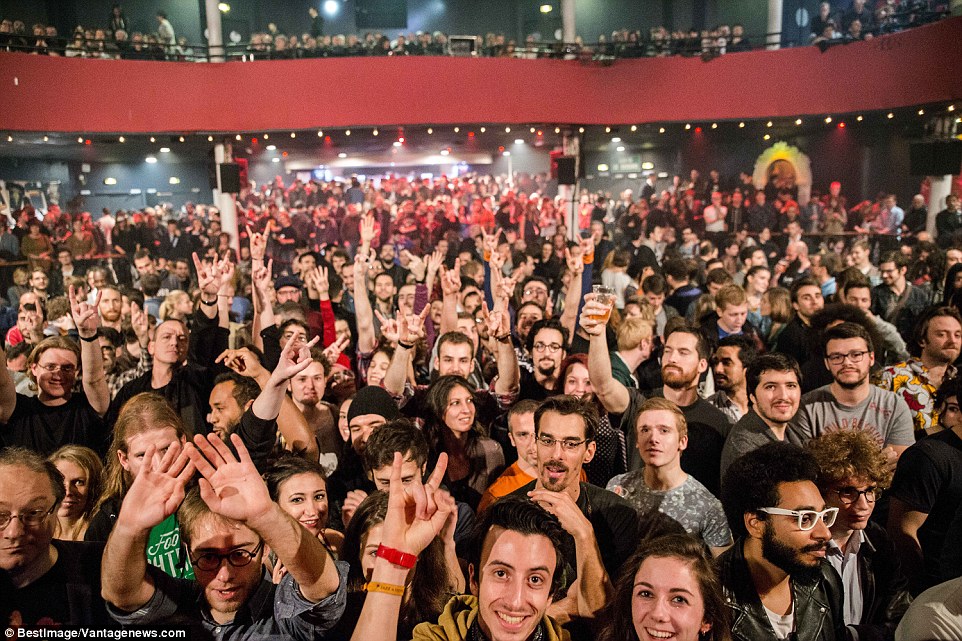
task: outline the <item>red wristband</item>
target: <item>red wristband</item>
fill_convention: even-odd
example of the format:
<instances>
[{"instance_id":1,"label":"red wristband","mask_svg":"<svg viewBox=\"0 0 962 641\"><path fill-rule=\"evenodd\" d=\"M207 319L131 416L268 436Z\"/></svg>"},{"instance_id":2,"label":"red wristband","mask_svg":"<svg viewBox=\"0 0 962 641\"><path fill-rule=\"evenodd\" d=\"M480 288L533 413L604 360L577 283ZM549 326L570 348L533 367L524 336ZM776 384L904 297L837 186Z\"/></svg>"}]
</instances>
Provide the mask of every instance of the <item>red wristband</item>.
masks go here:
<instances>
[{"instance_id":1,"label":"red wristband","mask_svg":"<svg viewBox=\"0 0 962 641\"><path fill-rule=\"evenodd\" d=\"M408 569L413 568L416 563L417 559L416 555L409 554L396 549L387 547L382 544L378 548L375 555L394 564Z\"/></svg>"}]
</instances>

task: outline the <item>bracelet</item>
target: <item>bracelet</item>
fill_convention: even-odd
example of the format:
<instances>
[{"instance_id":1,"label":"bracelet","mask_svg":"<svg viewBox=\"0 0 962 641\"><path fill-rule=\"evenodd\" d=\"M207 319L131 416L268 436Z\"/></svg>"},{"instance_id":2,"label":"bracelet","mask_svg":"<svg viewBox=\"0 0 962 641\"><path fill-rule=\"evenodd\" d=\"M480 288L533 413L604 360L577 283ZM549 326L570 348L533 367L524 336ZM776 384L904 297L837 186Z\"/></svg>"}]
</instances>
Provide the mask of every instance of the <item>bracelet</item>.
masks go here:
<instances>
[{"instance_id":1,"label":"bracelet","mask_svg":"<svg viewBox=\"0 0 962 641\"><path fill-rule=\"evenodd\" d=\"M416 555L406 553L396 549L387 547L381 544L376 551L376 556L384 559L394 564L408 569L413 568L416 563L417 559Z\"/></svg>"},{"instance_id":2,"label":"bracelet","mask_svg":"<svg viewBox=\"0 0 962 641\"><path fill-rule=\"evenodd\" d=\"M212 301L208 301L201 299L200 302L202 305L211 306L216 306L217 304L217 300L216 298Z\"/></svg>"},{"instance_id":3,"label":"bracelet","mask_svg":"<svg viewBox=\"0 0 962 641\"><path fill-rule=\"evenodd\" d=\"M79 337L81 341L88 342L92 343L97 341L99 337L99 329L98 332L93 335L93 336L88 338L78 334Z\"/></svg>"},{"instance_id":4,"label":"bracelet","mask_svg":"<svg viewBox=\"0 0 962 641\"><path fill-rule=\"evenodd\" d=\"M411 344L402 342L403 341L398 340L398 346L408 350L413 350L415 346L412 342Z\"/></svg>"},{"instance_id":5,"label":"bracelet","mask_svg":"<svg viewBox=\"0 0 962 641\"><path fill-rule=\"evenodd\" d=\"M366 583L363 589L367 592L379 592L397 596L402 596L405 590L405 586L372 581Z\"/></svg>"},{"instance_id":6,"label":"bracelet","mask_svg":"<svg viewBox=\"0 0 962 641\"><path fill-rule=\"evenodd\" d=\"M501 336L496 336L494 337L497 342L504 343L506 344L510 342L511 337L511 333L507 333Z\"/></svg>"}]
</instances>

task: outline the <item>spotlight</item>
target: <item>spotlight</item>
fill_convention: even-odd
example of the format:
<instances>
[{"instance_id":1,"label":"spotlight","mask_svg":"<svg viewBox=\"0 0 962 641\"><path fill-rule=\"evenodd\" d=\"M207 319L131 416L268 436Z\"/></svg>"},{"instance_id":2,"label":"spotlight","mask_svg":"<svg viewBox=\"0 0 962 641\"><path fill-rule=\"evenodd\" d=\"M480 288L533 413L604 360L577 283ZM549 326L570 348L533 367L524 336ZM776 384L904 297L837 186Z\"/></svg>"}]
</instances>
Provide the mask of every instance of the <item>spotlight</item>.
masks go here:
<instances>
[{"instance_id":1,"label":"spotlight","mask_svg":"<svg viewBox=\"0 0 962 641\"><path fill-rule=\"evenodd\" d=\"M632 125L630 129L633 132L637 131L637 125Z\"/></svg>"},{"instance_id":2,"label":"spotlight","mask_svg":"<svg viewBox=\"0 0 962 641\"><path fill-rule=\"evenodd\" d=\"M766 127L771 128L773 126L773 122L772 121L768 121L766 124Z\"/></svg>"},{"instance_id":3,"label":"spotlight","mask_svg":"<svg viewBox=\"0 0 962 641\"><path fill-rule=\"evenodd\" d=\"M77 142L82 144L84 140L82 136L80 137L78 137ZM12 137L8 137L8 141L12 141Z\"/></svg>"},{"instance_id":4,"label":"spotlight","mask_svg":"<svg viewBox=\"0 0 962 641\"><path fill-rule=\"evenodd\" d=\"M798 126L800 126L802 123L802 119L799 118L795 120L795 124Z\"/></svg>"},{"instance_id":5,"label":"spotlight","mask_svg":"<svg viewBox=\"0 0 962 641\"><path fill-rule=\"evenodd\" d=\"M296 134L295 132L291 132L290 135L291 139L296 138Z\"/></svg>"},{"instance_id":6,"label":"spotlight","mask_svg":"<svg viewBox=\"0 0 962 641\"><path fill-rule=\"evenodd\" d=\"M519 145L520 145L524 144L525 140L519 138L514 140L514 144Z\"/></svg>"},{"instance_id":7,"label":"spotlight","mask_svg":"<svg viewBox=\"0 0 962 641\"><path fill-rule=\"evenodd\" d=\"M347 157L347 153L343 152L340 152L338 155L339 158L345 158Z\"/></svg>"},{"instance_id":8,"label":"spotlight","mask_svg":"<svg viewBox=\"0 0 962 641\"><path fill-rule=\"evenodd\" d=\"M150 164L154 164L158 162L157 158L154 156L147 156L145 160L146 162Z\"/></svg>"},{"instance_id":9,"label":"spotlight","mask_svg":"<svg viewBox=\"0 0 962 641\"><path fill-rule=\"evenodd\" d=\"M241 135L239 134L238 133L235 137L236 142L237 141L241 141L242 139Z\"/></svg>"},{"instance_id":10,"label":"spotlight","mask_svg":"<svg viewBox=\"0 0 962 641\"><path fill-rule=\"evenodd\" d=\"M611 139L612 143L617 143L621 142L622 139L619 137L614 137Z\"/></svg>"},{"instance_id":11,"label":"spotlight","mask_svg":"<svg viewBox=\"0 0 962 641\"><path fill-rule=\"evenodd\" d=\"M170 152L170 148L168 147L161 147L159 151L162 153L168 153Z\"/></svg>"},{"instance_id":12,"label":"spotlight","mask_svg":"<svg viewBox=\"0 0 962 641\"><path fill-rule=\"evenodd\" d=\"M772 137L768 134L765 134L763 137L764 140L768 140Z\"/></svg>"},{"instance_id":13,"label":"spotlight","mask_svg":"<svg viewBox=\"0 0 962 641\"><path fill-rule=\"evenodd\" d=\"M739 128L743 128L745 127L745 123L744 122L740 122L739 124Z\"/></svg>"},{"instance_id":14,"label":"spotlight","mask_svg":"<svg viewBox=\"0 0 962 641\"><path fill-rule=\"evenodd\" d=\"M348 136L352 135L351 134L351 130L349 129L345 131L345 135Z\"/></svg>"},{"instance_id":15,"label":"spotlight","mask_svg":"<svg viewBox=\"0 0 962 641\"><path fill-rule=\"evenodd\" d=\"M269 134L265 133L263 136L264 141L265 140L269 139Z\"/></svg>"},{"instance_id":16,"label":"spotlight","mask_svg":"<svg viewBox=\"0 0 962 641\"><path fill-rule=\"evenodd\" d=\"M890 112L887 114L887 118L889 119L893 119L894 117L894 113Z\"/></svg>"},{"instance_id":17,"label":"spotlight","mask_svg":"<svg viewBox=\"0 0 962 641\"><path fill-rule=\"evenodd\" d=\"M659 133L662 134L666 133L665 132L665 128L664 127L660 127L659 129Z\"/></svg>"},{"instance_id":18,"label":"spotlight","mask_svg":"<svg viewBox=\"0 0 962 641\"><path fill-rule=\"evenodd\" d=\"M684 130L690 130L691 128L691 124L686 124L684 128L686 129Z\"/></svg>"},{"instance_id":19,"label":"spotlight","mask_svg":"<svg viewBox=\"0 0 962 641\"><path fill-rule=\"evenodd\" d=\"M431 135L433 134L433 128L428 128L427 131L428 134Z\"/></svg>"},{"instance_id":20,"label":"spotlight","mask_svg":"<svg viewBox=\"0 0 962 641\"><path fill-rule=\"evenodd\" d=\"M610 126L606 126L605 131L605 133L610 133L611 129Z\"/></svg>"},{"instance_id":21,"label":"spotlight","mask_svg":"<svg viewBox=\"0 0 962 641\"><path fill-rule=\"evenodd\" d=\"M585 132L585 128L583 127L579 127L579 133L583 133Z\"/></svg>"},{"instance_id":22,"label":"spotlight","mask_svg":"<svg viewBox=\"0 0 962 641\"><path fill-rule=\"evenodd\" d=\"M718 126L717 123L712 123L711 128L713 129L717 129Z\"/></svg>"},{"instance_id":23,"label":"spotlight","mask_svg":"<svg viewBox=\"0 0 962 641\"><path fill-rule=\"evenodd\" d=\"M377 128L375 128L374 130L373 128L372 135L374 136L378 136L379 134L379 132Z\"/></svg>"},{"instance_id":24,"label":"spotlight","mask_svg":"<svg viewBox=\"0 0 962 641\"><path fill-rule=\"evenodd\" d=\"M859 115L856 117L856 121L860 122L864 121L862 120L864 119L862 115Z\"/></svg>"},{"instance_id":25,"label":"spotlight","mask_svg":"<svg viewBox=\"0 0 962 641\"><path fill-rule=\"evenodd\" d=\"M182 143L186 141L185 140L184 136L180 136L178 141Z\"/></svg>"},{"instance_id":26,"label":"spotlight","mask_svg":"<svg viewBox=\"0 0 962 641\"><path fill-rule=\"evenodd\" d=\"M323 130L318 130L317 135L319 137L323 137ZM266 136L265 137L266 139Z\"/></svg>"},{"instance_id":27,"label":"spotlight","mask_svg":"<svg viewBox=\"0 0 962 641\"><path fill-rule=\"evenodd\" d=\"M543 4L541 5L540 6L540 12L544 14L547 14L552 12L554 7L550 4Z\"/></svg>"},{"instance_id":28,"label":"spotlight","mask_svg":"<svg viewBox=\"0 0 962 641\"><path fill-rule=\"evenodd\" d=\"M832 121L832 117L831 116L827 116L825 119L825 123L829 125Z\"/></svg>"},{"instance_id":29,"label":"spotlight","mask_svg":"<svg viewBox=\"0 0 962 641\"><path fill-rule=\"evenodd\" d=\"M458 126L454 127L454 133L459 133L460 131L460 127L456 127Z\"/></svg>"},{"instance_id":30,"label":"spotlight","mask_svg":"<svg viewBox=\"0 0 962 641\"><path fill-rule=\"evenodd\" d=\"M275 145L271 144L273 145L269 145L265 148L269 151L277 150L276 149L276 145Z\"/></svg>"},{"instance_id":31,"label":"spotlight","mask_svg":"<svg viewBox=\"0 0 962 641\"><path fill-rule=\"evenodd\" d=\"M924 109L919 109L917 113L921 116L924 115L925 112Z\"/></svg>"},{"instance_id":32,"label":"spotlight","mask_svg":"<svg viewBox=\"0 0 962 641\"><path fill-rule=\"evenodd\" d=\"M506 126L505 129L505 133L510 133L511 131L511 130L510 126Z\"/></svg>"},{"instance_id":33,"label":"spotlight","mask_svg":"<svg viewBox=\"0 0 962 641\"><path fill-rule=\"evenodd\" d=\"M616 148L616 151L621 152L625 151L625 147L620 145Z\"/></svg>"},{"instance_id":34,"label":"spotlight","mask_svg":"<svg viewBox=\"0 0 962 641\"><path fill-rule=\"evenodd\" d=\"M150 139L149 139L151 143L154 143L155 141L155 137L151 136Z\"/></svg>"},{"instance_id":35,"label":"spotlight","mask_svg":"<svg viewBox=\"0 0 962 641\"><path fill-rule=\"evenodd\" d=\"M120 136L118 139L119 142L121 143L125 143L125 139L126 140L124 136Z\"/></svg>"},{"instance_id":36,"label":"spotlight","mask_svg":"<svg viewBox=\"0 0 962 641\"><path fill-rule=\"evenodd\" d=\"M209 135L207 139L208 139L208 142L213 142L214 139L212 135Z\"/></svg>"}]
</instances>

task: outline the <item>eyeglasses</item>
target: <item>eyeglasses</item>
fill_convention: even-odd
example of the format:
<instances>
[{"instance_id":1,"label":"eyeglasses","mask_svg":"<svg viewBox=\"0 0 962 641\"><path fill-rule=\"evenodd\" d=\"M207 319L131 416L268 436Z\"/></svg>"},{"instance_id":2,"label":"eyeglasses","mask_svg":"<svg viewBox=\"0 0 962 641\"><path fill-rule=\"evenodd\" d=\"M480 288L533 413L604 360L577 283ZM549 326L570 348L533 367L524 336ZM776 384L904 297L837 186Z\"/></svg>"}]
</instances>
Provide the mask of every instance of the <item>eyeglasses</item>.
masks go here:
<instances>
[{"instance_id":1,"label":"eyeglasses","mask_svg":"<svg viewBox=\"0 0 962 641\"><path fill-rule=\"evenodd\" d=\"M851 486L831 490L838 495L842 503L846 505L851 505L858 501L859 497L863 495L868 503L873 503L882 495L882 490L877 487L871 487L861 490Z\"/></svg>"},{"instance_id":2,"label":"eyeglasses","mask_svg":"<svg viewBox=\"0 0 962 641\"><path fill-rule=\"evenodd\" d=\"M545 296L549 293L547 290L535 288L529 288L522 291L525 296L540 295Z\"/></svg>"},{"instance_id":3,"label":"eyeglasses","mask_svg":"<svg viewBox=\"0 0 962 641\"><path fill-rule=\"evenodd\" d=\"M49 373L54 373L58 371L62 372L64 374L68 375L76 373L77 367L73 365L66 365L46 364L44 365L40 365L41 369Z\"/></svg>"},{"instance_id":4,"label":"eyeglasses","mask_svg":"<svg viewBox=\"0 0 962 641\"><path fill-rule=\"evenodd\" d=\"M36 528L43 524L45 520L53 511L56 505L46 510L40 509L32 510L16 514L6 513L0 513L0 531L2 531L11 523L14 518L19 519L25 528Z\"/></svg>"},{"instance_id":5,"label":"eyeglasses","mask_svg":"<svg viewBox=\"0 0 962 641\"><path fill-rule=\"evenodd\" d=\"M191 559L192 564L198 569L206 571L213 571L217 570L221 567L222 561L226 560L232 567L243 567L249 565L252 561L260 552L264 546L264 542L262 541L254 550L250 551L243 549L237 549L225 554L211 553L207 553Z\"/></svg>"},{"instance_id":6,"label":"eyeglasses","mask_svg":"<svg viewBox=\"0 0 962 641\"><path fill-rule=\"evenodd\" d=\"M533 345L533 351L543 352L546 351L551 354L556 354L562 347L562 345L557 343L549 343L538 342Z\"/></svg>"},{"instance_id":7,"label":"eyeglasses","mask_svg":"<svg viewBox=\"0 0 962 641\"><path fill-rule=\"evenodd\" d=\"M852 363L860 363L868 352L869 351L853 351L846 354L837 353L829 354L826 357L829 362L834 365L841 365L847 359L851 360Z\"/></svg>"},{"instance_id":8,"label":"eyeglasses","mask_svg":"<svg viewBox=\"0 0 962 641\"><path fill-rule=\"evenodd\" d=\"M813 529L820 519L826 527L831 527L834 523L838 514L839 508L827 508L821 512L813 510L789 510L771 507L769 508L761 508L757 511L773 515L779 515L792 516L797 518L798 528L803 531L809 531Z\"/></svg>"},{"instance_id":9,"label":"eyeglasses","mask_svg":"<svg viewBox=\"0 0 962 641\"><path fill-rule=\"evenodd\" d=\"M563 450L568 451L573 451L577 449L582 445L588 443L591 439L585 439L577 441L572 439L557 439L544 435L537 436L538 443L548 448L553 448L555 444L560 443Z\"/></svg>"}]
</instances>

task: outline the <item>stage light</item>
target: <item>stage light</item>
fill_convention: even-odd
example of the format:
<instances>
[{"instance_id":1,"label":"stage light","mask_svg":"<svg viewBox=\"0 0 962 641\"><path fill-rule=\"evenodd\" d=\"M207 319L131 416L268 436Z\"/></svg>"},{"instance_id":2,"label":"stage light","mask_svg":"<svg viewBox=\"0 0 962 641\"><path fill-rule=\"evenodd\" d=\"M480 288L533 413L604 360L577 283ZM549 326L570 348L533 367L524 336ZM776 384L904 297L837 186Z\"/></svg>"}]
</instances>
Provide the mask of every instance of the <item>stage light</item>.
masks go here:
<instances>
[{"instance_id":1,"label":"stage light","mask_svg":"<svg viewBox=\"0 0 962 641\"><path fill-rule=\"evenodd\" d=\"M269 145L265 148L269 151L277 150L276 149L276 145L275 145L271 144L273 145Z\"/></svg>"},{"instance_id":2,"label":"stage light","mask_svg":"<svg viewBox=\"0 0 962 641\"><path fill-rule=\"evenodd\" d=\"M351 134L351 130L349 129L345 131L345 135L348 136L352 135Z\"/></svg>"},{"instance_id":3,"label":"stage light","mask_svg":"<svg viewBox=\"0 0 962 641\"><path fill-rule=\"evenodd\" d=\"M326 0L323 4L323 8L326 14L332 16L338 13L339 7L339 3L335 0Z\"/></svg>"},{"instance_id":4,"label":"stage light","mask_svg":"<svg viewBox=\"0 0 962 641\"><path fill-rule=\"evenodd\" d=\"M623 146L618 146L616 149L616 151L621 152L625 151L625 147Z\"/></svg>"},{"instance_id":5,"label":"stage light","mask_svg":"<svg viewBox=\"0 0 962 641\"><path fill-rule=\"evenodd\" d=\"M150 164L154 164L158 162L157 158L154 156L147 156L145 160L146 162Z\"/></svg>"},{"instance_id":6,"label":"stage light","mask_svg":"<svg viewBox=\"0 0 962 641\"><path fill-rule=\"evenodd\" d=\"M687 123L686 124L684 128L686 129L684 130L690 130L691 128L691 124Z\"/></svg>"},{"instance_id":7,"label":"stage light","mask_svg":"<svg viewBox=\"0 0 962 641\"><path fill-rule=\"evenodd\" d=\"M612 143L617 143L621 142L622 139L619 137L614 137L611 139Z\"/></svg>"},{"instance_id":8,"label":"stage light","mask_svg":"<svg viewBox=\"0 0 962 641\"><path fill-rule=\"evenodd\" d=\"M745 127L745 123L744 122L740 122L739 124L739 128L743 128Z\"/></svg>"},{"instance_id":9,"label":"stage light","mask_svg":"<svg viewBox=\"0 0 962 641\"><path fill-rule=\"evenodd\" d=\"M632 125L630 129L633 132L637 131L637 125Z\"/></svg>"},{"instance_id":10,"label":"stage light","mask_svg":"<svg viewBox=\"0 0 962 641\"><path fill-rule=\"evenodd\" d=\"M887 118L889 119L893 119L894 117L894 113L890 112L887 114Z\"/></svg>"},{"instance_id":11,"label":"stage light","mask_svg":"<svg viewBox=\"0 0 962 641\"><path fill-rule=\"evenodd\" d=\"M454 133L459 133L460 131L460 127L456 127L458 126L454 127Z\"/></svg>"},{"instance_id":12,"label":"stage light","mask_svg":"<svg viewBox=\"0 0 962 641\"><path fill-rule=\"evenodd\" d=\"M825 119L825 123L829 125L832 121L832 117L831 116L827 116Z\"/></svg>"},{"instance_id":13,"label":"stage light","mask_svg":"<svg viewBox=\"0 0 962 641\"><path fill-rule=\"evenodd\" d=\"M186 141L185 140L184 136L180 136L178 141L182 143Z\"/></svg>"},{"instance_id":14,"label":"stage light","mask_svg":"<svg viewBox=\"0 0 962 641\"><path fill-rule=\"evenodd\" d=\"M428 134L431 135L433 134L433 128L428 128L427 131Z\"/></svg>"},{"instance_id":15,"label":"stage light","mask_svg":"<svg viewBox=\"0 0 962 641\"><path fill-rule=\"evenodd\" d=\"M120 136L118 139L119 142L121 143L125 143L125 139L126 140L124 136Z\"/></svg>"},{"instance_id":16,"label":"stage light","mask_svg":"<svg viewBox=\"0 0 962 641\"><path fill-rule=\"evenodd\" d=\"M379 132L377 128L375 128L374 130L373 128L372 135L374 136L378 136L379 134Z\"/></svg>"},{"instance_id":17,"label":"stage light","mask_svg":"<svg viewBox=\"0 0 962 641\"><path fill-rule=\"evenodd\" d=\"M290 135L291 139L296 138L296 134L295 132L291 132Z\"/></svg>"},{"instance_id":18,"label":"stage light","mask_svg":"<svg viewBox=\"0 0 962 641\"><path fill-rule=\"evenodd\" d=\"M860 115L856 117L856 121L861 122L862 122L864 118L862 117L864 116Z\"/></svg>"},{"instance_id":19,"label":"stage light","mask_svg":"<svg viewBox=\"0 0 962 641\"><path fill-rule=\"evenodd\" d=\"M208 142L213 142L214 139L212 135L209 135L207 139L208 139Z\"/></svg>"},{"instance_id":20,"label":"stage light","mask_svg":"<svg viewBox=\"0 0 962 641\"><path fill-rule=\"evenodd\" d=\"M168 147L161 147L159 151L162 153L168 153L170 152L170 148Z\"/></svg>"},{"instance_id":21,"label":"stage light","mask_svg":"<svg viewBox=\"0 0 962 641\"><path fill-rule=\"evenodd\" d=\"M773 122L772 121L768 121L766 124L766 127L771 128L773 126Z\"/></svg>"},{"instance_id":22,"label":"stage light","mask_svg":"<svg viewBox=\"0 0 962 641\"><path fill-rule=\"evenodd\" d=\"M765 134L763 137L763 139L767 141L768 140L771 138L770 134Z\"/></svg>"},{"instance_id":23,"label":"stage light","mask_svg":"<svg viewBox=\"0 0 962 641\"><path fill-rule=\"evenodd\" d=\"M664 127L660 127L659 130L659 134L663 134L665 133L665 129Z\"/></svg>"},{"instance_id":24,"label":"stage light","mask_svg":"<svg viewBox=\"0 0 962 641\"><path fill-rule=\"evenodd\" d=\"M711 128L713 129L717 129L718 125L717 123L712 123Z\"/></svg>"},{"instance_id":25,"label":"stage light","mask_svg":"<svg viewBox=\"0 0 962 641\"><path fill-rule=\"evenodd\" d=\"M540 7L540 12L544 14L547 14L552 12L554 7L550 4L542 4Z\"/></svg>"},{"instance_id":26,"label":"stage light","mask_svg":"<svg viewBox=\"0 0 962 641\"><path fill-rule=\"evenodd\" d=\"M795 120L795 124L798 126L802 125L802 119L799 118Z\"/></svg>"},{"instance_id":27,"label":"stage light","mask_svg":"<svg viewBox=\"0 0 962 641\"><path fill-rule=\"evenodd\" d=\"M235 137L236 142L237 141L241 141L242 140L242 136L239 134L238 133Z\"/></svg>"},{"instance_id":28,"label":"stage light","mask_svg":"<svg viewBox=\"0 0 962 641\"><path fill-rule=\"evenodd\" d=\"M514 144L519 145L523 145L525 141L524 140L519 138L514 140Z\"/></svg>"},{"instance_id":29,"label":"stage light","mask_svg":"<svg viewBox=\"0 0 962 641\"><path fill-rule=\"evenodd\" d=\"M346 158L348 154L344 152L340 152L338 155L339 158Z\"/></svg>"}]
</instances>

